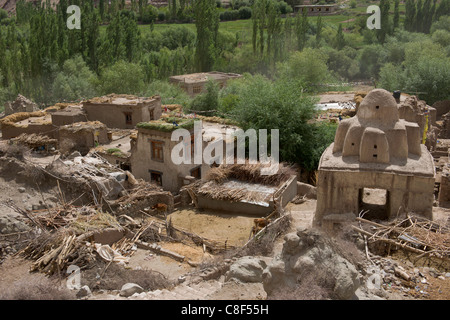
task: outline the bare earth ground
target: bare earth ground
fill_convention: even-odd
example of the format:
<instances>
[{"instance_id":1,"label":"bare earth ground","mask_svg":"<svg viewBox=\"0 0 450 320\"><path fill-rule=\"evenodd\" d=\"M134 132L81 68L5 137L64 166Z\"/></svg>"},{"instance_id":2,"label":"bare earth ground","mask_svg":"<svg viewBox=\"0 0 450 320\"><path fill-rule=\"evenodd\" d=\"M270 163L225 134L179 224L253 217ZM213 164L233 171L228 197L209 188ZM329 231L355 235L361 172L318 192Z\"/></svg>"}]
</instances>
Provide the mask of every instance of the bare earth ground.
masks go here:
<instances>
[{"instance_id":1,"label":"bare earth ground","mask_svg":"<svg viewBox=\"0 0 450 320\"><path fill-rule=\"evenodd\" d=\"M181 208L180 210L176 210L169 215L175 227L180 227L190 232L201 235L206 238L219 241L227 242L228 245L238 246L242 246L248 241L253 223L253 218L260 218L256 216L247 216L219 213L209 210L205 210L199 211L192 208Z\"/></svg>"}]
</instances>

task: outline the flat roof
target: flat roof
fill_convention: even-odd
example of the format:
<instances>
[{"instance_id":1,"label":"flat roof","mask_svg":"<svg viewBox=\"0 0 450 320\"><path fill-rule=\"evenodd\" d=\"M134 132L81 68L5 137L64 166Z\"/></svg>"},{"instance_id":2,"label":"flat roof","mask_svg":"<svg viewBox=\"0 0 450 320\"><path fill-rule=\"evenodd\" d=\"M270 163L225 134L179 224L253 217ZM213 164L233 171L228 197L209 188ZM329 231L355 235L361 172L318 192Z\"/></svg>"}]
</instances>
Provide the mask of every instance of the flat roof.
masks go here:
<instances>
[{"instance_id":1,"label":"flat roof","mask_svg":"<svg viewBox=\"0 0 450 320\"><path fill-rule=\"evenodd\" d=\"M84 101L83 104L95 104L118 105L137 105L144 102L149 101L155 100L158 96L144 97L139 97L131 95L118 95L113 94L109 95L100 97L97 97Z\"/></svg>"},{"instance_id":2,"label":"flat roof","mask_svg":"<svg viewBox=\"0 0 450 320\"><path fill-rule=\"evenodd\" d=\"M434 177L435 172L434 161L432 155L428 151L425 145L421 144L421 156L411 155L407 158L406 162L394 159L391 159L391 163L366 163L360 162L358 156L351 156L343 157L341 152L333 154L333 151L332 153L334 142L323 152L319 165L319 170L344 171L367 171L385 173L393 173L418 176L430 177Z\"/></svg>"},{"instance_id":3,"label":"flat roof","mask_svg":"<svg viewBox=\"0 0 450 320\"><path fill-rule=\"evenodd\" d=\"M205 82L211 79L214 80L225 80L233 78L238 78L243 76L239 75L241 74L227 73L213 71L211 72L197 73L181 75L171 76L170 79L191 83L200 82Z\"/></svg>"},{"instance_id":4,"label":"flat roof","mask_svg":"<svg viewBox=\"0 0 450 320\"><path fill-rule=\"evenodd\" d=\"M51 116L50 114L46 114L46 115L38 117L30 117L26 119L16 122L15 123L16 126L23 126L25 127L29 125L46 125L51 124Z\"/></svg>"},{"instance_id":5,"label":"flat roof","mask_svg":"<svg viewBox=\"0 0 450 320\"><path fill-rule=\"evenodd\" d=\"M310 4L306 5L297 5L293 7L335 7L337 6L332 4L328 5L323 5L313 4Z\"/></svg>"}]
</instances>

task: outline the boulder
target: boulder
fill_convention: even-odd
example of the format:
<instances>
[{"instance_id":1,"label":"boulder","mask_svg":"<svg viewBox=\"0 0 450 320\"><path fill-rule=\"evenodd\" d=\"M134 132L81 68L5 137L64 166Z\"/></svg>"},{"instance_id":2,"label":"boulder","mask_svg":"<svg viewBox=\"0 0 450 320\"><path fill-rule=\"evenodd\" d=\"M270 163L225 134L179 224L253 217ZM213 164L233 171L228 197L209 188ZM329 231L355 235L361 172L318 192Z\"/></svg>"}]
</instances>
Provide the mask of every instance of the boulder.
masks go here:
<instances>
[{"instance_id":1,"label":"boulder","mask_svg":"<svg viewBox=\"0 0 450 320\"><path fill-rule=\"evenodd\" d=\"M304 196L306 196L306 198L313 199L317 199L317 192L316 187L313 186L309 184L303 183L298 181L297 184L297 195Z\"/></svg>"},{"instance_id":2,"label":"boulder","mask_svg":"<svg viewBox=\"0 0 450 320\"><path fill-rule=\"evenodd\" d=\"M9 215L0 217L0 234L7 234L27 231L31 229L28 225L12 216Z\"/></svg>"},{"instance_id":3,"label":"boulder","mask_svg":"<svg viewBox=\"0 0 450 320\"><path fill-rule=\"evenodd\" d=\"M144 289L140 286L134 283L127 283L123 285L120 291L119 295L125 297L129 297L136 293L140 293L144 291Z\"/></svg>"},{"instance_id":4,"label":"boulder","mask_svg":"<svg viewBox=\"0 0 450 320\"><path fill-rule=\"evenodd\" d=\"M86 284L85 286L81 287L79 291L77 292L76 296L77 298L81 298L86 297L91 295L92 293L90 289Z\"/></svg>"},{"instance_id":5,"label":"boulder","mask_svg":"<svg viewBox=\"0 0 450 320\"><path fill-rule=\"evenodd\" d=\"M291 233L286 235L281 255L273 260L263 272L263 283L265 291L269 294L282 286L286 286L294 290L299 280L306 276L311 275L328 279L328 282L333 284L333 297L344 300L351 299L355 293L360 284L360 276L354 265L344 258L335 250L332 242L329 238L318 231L309 229L299 228L296 233Z\"/></svg>"},{"instance_id":6,"label":"boulder","mask_svg":"<svg viewBox=\"0 0 450 320\"><path fill-rule=\"evenodd\" d=\"M35 103L23 96L19 94L14 102L7 102L5 105L5 115L7 116L15 113L22 112L30 112L39 111L39 109Z\"/></svg>"},{"instance_id":7,"label":"boulder","mask_svg":"<svg viewBox=\"0 0 450 320\"><path fill-rule=\"evenodd\" d=\"M267 265L263 259L256 257L250 256L246 256L241 258L236 261L231 265L229 270L225 276L226 281L233 279L239 280L241 282L262 282L262 276L263 272Z\"/></svg>"}]
</instances>

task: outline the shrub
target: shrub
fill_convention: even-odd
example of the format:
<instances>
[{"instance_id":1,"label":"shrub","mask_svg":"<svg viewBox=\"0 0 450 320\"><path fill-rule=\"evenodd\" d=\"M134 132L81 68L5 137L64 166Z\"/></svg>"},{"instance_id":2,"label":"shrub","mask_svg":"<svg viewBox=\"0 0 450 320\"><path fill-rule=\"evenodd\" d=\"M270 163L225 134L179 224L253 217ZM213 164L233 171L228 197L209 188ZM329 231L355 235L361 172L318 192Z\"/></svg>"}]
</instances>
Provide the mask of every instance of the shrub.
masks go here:
<instances>
[{"instance_id":1,"label":"shrub","mask_svg":"<svg viewBox=\"0 0 450 320\"><path fill-rule=\"evenodd\" d=\"M281 14L288 14L292 12L293 11L292 7L285 2L283 1L279 1L278 3L278 7Z\"/></svg>"},{"instance_id":2,"label":"shrub","mask_svg":"<svg viewBox=\"0 0 450 320\"><path fill-rule=\"evenodd\" d=\"M140 65L126 62L122 60L109 67L104 69L98 82L98 91L102 94L116 93L117 94L137 94L141 92L144 86L144 74Z\"/></svg>"},{"instance_id":3,"label":"shrub","mask_svg":"<svg viewBox=\"0 0 450 320\"><path fill-rule=\"evenodd\" d=\"M219 17L221 21L230 21L239 19L240 15L238 10L229 10L222 12Z\"/></svg>"},{"instance_id":4,"label":"shrub","mask_svg":"<svg viewBox=\"0 0 450 320\"><path fill-rule=\"evenodd\" d=\"M202 115L212 115L215 111L219 109L219 87L218 83L213 80L209 80L206 85L206 92L198 95L192 100L189 106L188 110L191 112L202 112Z\"/></svg>"},{"instance_id":5,"label":"shrub","mask_svg":"<svg viewBox=\"0 0 450 320\"><path fill-rule=\"evenodd\" d=\"M166 16L165 12L159 11L158 14L158 21L164 21L166 20Z\"/></svg>"},{"instance_id":6,"label":"shrub","mask_svg":"<svg viewBox=\"0 0 450 320\"><path fill-rule=\"evenodd\" d=\"M148 6L144 8L142 14L140 18L141 22L145 24L149 24L155 21L156 21L157 18L159 13L157 8L151 5L148 5Z\"/></svg>"},{"instance_id":7,"label":"shrub","mask_svg":"<svg viewBox=\"0 0 450 320\"><path fill-rule=\"evenodd\" d=\"M252 15L252 9L249 7L241 7L239 10L239 18L242 19L250 19Z\"/></svg>"}]
</instances>

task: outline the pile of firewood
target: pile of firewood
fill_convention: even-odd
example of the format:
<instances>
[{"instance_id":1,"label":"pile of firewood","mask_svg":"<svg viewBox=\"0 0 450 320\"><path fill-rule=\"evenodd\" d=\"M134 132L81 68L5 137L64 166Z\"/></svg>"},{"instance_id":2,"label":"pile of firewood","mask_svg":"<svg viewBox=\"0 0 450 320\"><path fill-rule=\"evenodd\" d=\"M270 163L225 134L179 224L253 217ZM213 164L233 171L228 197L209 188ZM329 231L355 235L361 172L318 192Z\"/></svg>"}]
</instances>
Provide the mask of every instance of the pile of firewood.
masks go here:
<instances>
[{"instance_id":1,"label":"pile of firewood","mask_svg":"<svg viewBox=\"0 0 450 320\"><path fill-rule=\"evenodd\" d=\"M398 219L388 224L382 224L367 220L361 217L355 218L359 223L359 227L353 225L352 228L364 236L369 243L377 242L381 242L386 244L388 256L392 249L401 249L418 255L416 257L417 260L423 257L433 257L441 259L450 259L450 229L446 226L430 220L420 217L407 215L405 219Z\"/></svg>"}]
</instances>

